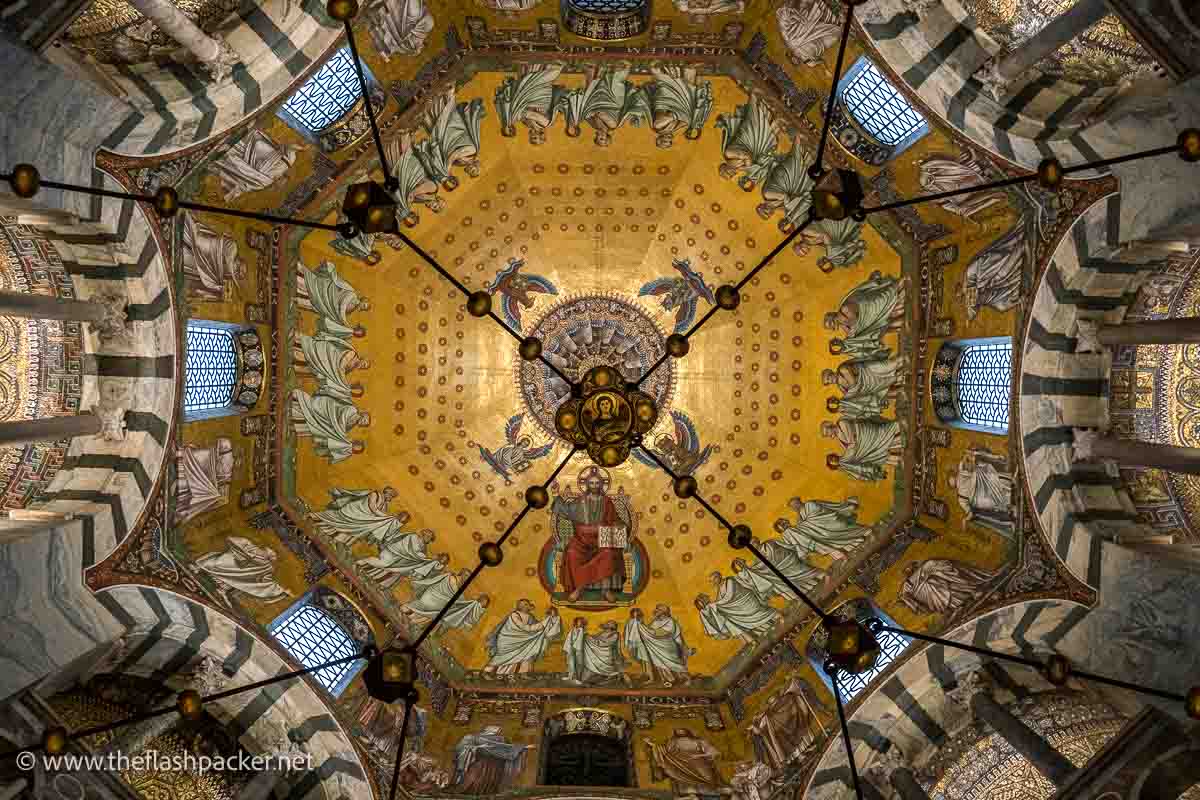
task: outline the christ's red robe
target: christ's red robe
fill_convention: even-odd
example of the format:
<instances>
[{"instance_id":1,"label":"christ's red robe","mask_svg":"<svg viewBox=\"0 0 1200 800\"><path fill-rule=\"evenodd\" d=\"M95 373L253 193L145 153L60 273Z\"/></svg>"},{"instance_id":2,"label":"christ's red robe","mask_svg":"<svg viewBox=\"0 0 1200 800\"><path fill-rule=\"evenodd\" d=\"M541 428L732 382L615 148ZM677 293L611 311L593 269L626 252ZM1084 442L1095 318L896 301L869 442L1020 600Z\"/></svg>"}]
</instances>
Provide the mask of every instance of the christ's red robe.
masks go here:
<instances>
[{"instance_id":1,"label":"christ's red robe","mask_svg":"<svg viewBox=\"0 0 1200 800\"><path fill-rule=\"evenodd\" d=\"M624 581L624 557L622 548L600 548L598 544L600 527L624 527L612 500L605 496L599 522L592 523L574 523L574 534L564 551L561 581L565 590L570 593L614 576ZM580 499L581 505L587 501Z\"/></svg>"}]
</instances>

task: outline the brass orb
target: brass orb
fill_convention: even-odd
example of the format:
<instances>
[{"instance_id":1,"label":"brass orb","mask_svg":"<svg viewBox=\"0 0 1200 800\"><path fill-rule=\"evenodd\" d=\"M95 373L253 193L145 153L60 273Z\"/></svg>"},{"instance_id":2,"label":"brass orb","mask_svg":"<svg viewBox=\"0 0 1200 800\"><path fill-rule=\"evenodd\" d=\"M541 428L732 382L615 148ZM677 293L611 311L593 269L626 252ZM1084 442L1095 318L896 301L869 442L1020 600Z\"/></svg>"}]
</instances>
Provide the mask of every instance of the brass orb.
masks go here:
<instances>
[{"instance_id":1,"label":"brass orb","mask_svg":"<svg viewBox=\"0 0 1200 800\"><path fill-rule=\"evenodd\" d=\"M1054 654L1048 658L1042 670L1043 675L1049 683L1055 686L1061 686L1065 685L1071 674L1071 665L1068 659L1058 654Z\"/></svg>"},{"instance_id":2,"label":"brass orb","mask_svg":"<svg viewBox=\"0 0 1200 800\"><path fill-rule=\"evenodd\" d=\"M404 681L407 677L407 672L404 664L401 659L395 658L384 659L382 665L382 675L384 679L389 682L396 683Z\"/></svg>"},{"instance_id":3,"label":"brass orb","mask_svg":"<svg viewBox=\"0 0 1200 800\"><path fill-rule=\"evenodd\" d=\"M598 388L607 388L617 384L620 376L612 368L605 366L600 366L591 369L585 378L585 383L589 383Z\"/></svg>"},{"instance_id":4,"label":"brass orb","mask_svg":"<svg viewBox=\"0 0 1200 800\"><path fill-rule=\"evenodd\" d=\"M675 478L673 487L675 495L682 499L687 499L692 497L697 493L698 487L697 479L690 475L686 475Z\"/></svg>"},{"instance_id":5,"label":"brass orb","mask_svg":"<svg viewBox=\"0 0 1200 800\"><path fill-rule=\"evenodd\" d=\"M486 542L481 544L478 550L479 559L485 566L492 567L498 566L503 561L503 553L501 548L496 542Z\"/></svg>"},{"instance_id":6,"label":"brass orb","mask_svg":"<svg viewBox=\"0 0 1200 800\"><path fill-rule=\"evenodd\" d=\"M528 488L525 492L525 499L527 503L531 508L538 509L544 508L549 502L549 493L543 486L537 485Z\"/></svg>"},{"instance_id":7,"label":"brass orb","mask_svg":"<svg viewBox=\"0 0 1200 800\"><path fill-rule=\"evenodd\" d=\"M1039 163L1037 170L1037 175L1038 183L1044 188L1053 190L1060 187L1065 176L1061 162L1054 158L1046 158Z\"/></svg>"},{"instance_id":8,"label":"brass orb","mask_svg":"<svg viewBox=\"0 0 1200 800\"><path fill-rule=\"evenodd\" d=\"M729 283L718 288L715 294L718 307L725 310L733 310L737 308L740 303L740 294L737 288Z\"/></svg>"},{"instance_id":9,"label":"brass orb","mask_svg":"<svg viewBox=\"0 0 1200 800\"><path fill-rule=\"evenodd\" d=\"M750 544L752 537L751 530L748 525L740 524L735 526L729 531L728 538L728 543L732 548L741 549Z\"/></svg>"},{"instance_id":10,"label":"brass orb","mask_svg":"<svg viewBox=\"0 0 1200 800\"><path fill-rule=\"evenodd\" d=\"M540 339L536 337L531 336L523 339L519 346L519 353L521 358L527 361L535 360L539 358L542 352L542 343Z\"/></svg>"},{"instance_id":11,"label":"brass orb","mask_svg":"<svg viewBox=\"0 0 1200 800\"><path fill-rule=\"evenodd\" d=\"M488 315L491 310L491 297L489 293L485 291L477 291L470 294L467 304L467 309L470 314L475 317L480 318Z\"/></svg>"},{"instance_id":12,"label":"brass orb","mask_svg":"<svg viewBox=\"0 0 1200 800\"><path fill-rule=\"evenodd\" d=\"M344 22L352 19L358 14L359 8L357 0L330 0L327 4L327 14L333 19L340 22Z\"/></svg>"},{"instance_id":13,"label":"brass orb","mask_svg":"<svg viewBox=\"0 0 1200 800\"><path fill-rule=\"evenodd\" d=\"M652 399L647 396L643 396L635 400L633 407L635 417L638 423L639 429L645 430L652 426L657 417L657 409Z\"/></svg>"},{"instance_id":14,"label":"brass orb","mask_svg":"<svg viewBox=\"0 0 1200 800\"><path fill-rule=\"evenodd\" d=\"M826 648L830 660L840 669L855 674L861 674L871 669L877 660L879 653L878 639L858 620L845 620L829 626Z\"/></svg>"},{"instance_id":15,"label":"brass orb","mask_svg":"<svg viewBox=\"0 0 1200 800\"><path fill-rule=\"evenodd\" d=\"M17 164L14 168L9 180L13 193L20 198L29 199L36 195L40 187L40 174L34 166L29 164Z\"/></svg>"},{"instance_id":16,"label":"brass orb","mask_svg":"<svg viewBox=\"0 0 1200 800\"><path fill-rule=\"evenodd\" d=\"M1190 128L1181 132L1178 138L1178 144L1180 156L1185 162L1194 163L1200 160L1200 129Z\"/></svg>"},{"instance_id":17,"label":"brass orb","mask_svg":"<svg viewBox=\"0 0 1200 800\"><path fill-rule=\"evenodd\" d=\"M196 720L201 716L203 703L200 695L197 691L188 689L179 694L176 701L176 705L179 712L185 719L192 720Z\"/></svg>"},{"instance_id":18,"label":"brass orb","mask_svg":"<svg viewBox=\"0 0 1200 800\"><path fill-rule=\"evenodd\" d=\"M690 346L689 342L686 336L677 333L669 336L666 341L666 351L671 357L680 358L684 356L689 352Z\"/></svg>"},{"instance_id":19,"label":"brass orb","mask_svg":"<svg viewBox=\"0 0 1200 800\"><path fill-rule=\"evenodd\" d=\"M557 412L555 421L556 427L560 433L571 434L575 432L579 427L579 419L577 411L574 405L569 406L565 403Z\"/></svg>"},{"instance_id":20,"label":"brass orb","mask_svg":"<svg viewBox=\"0 0 1200 800\"><path fill-rule=\"evenodd\" d=\"M1188 692L1186 699L1186 711L1189 716L1195 719L1200 719L1200 687L1193 687Z\"/></svg>"},{"instance_id":21,"label":"brass orb","mask_svg":"<svg viewBox=\"0 0 1200 800\"><path fill-rule=\"evenodd\" d=\"M597 451L597 459L602 466L609 467L615 467L622 463L625 459L625 454L621 448L615 445L606 445Z\"/></svg>"},{"instance_id":22,"label":"brass orb","mask_svg":"<svg viewBox=\"0 0 1200 800\"><path fill-rule=\"evenodd\" d=\"M370 185L366 183L354 184L348 191L344 204L344 208L353 209L365 208L370 203ZM354 0L349 0L349 2L354 2Z\"/></svg>"},{"instance_id":23,"label":"brass orb","mask_svg":"<svg viewBox=\"0 0 1200 800\"><path fill-rule=\"evenodd\" d=\"M177 191L171 187L163 186L156 191L154 198L154 207L159 216L163 218L171 218L175 216L179 209L179 200Z\"/></svg>"},{"instance_id":24,"label":"brass orb","mask_svg":"<svg viewBox=\"0 0 1200 800\"><path fill-rule=\"evenodd\" d=\"M832 191L816 190L813 193L813 207L819 219L841 220L845 218L847 211L840 197Z\"/></svg>"},{"instance_id":25,"label":"brass orb","mask_svg":"<svg viewBox=\"0 0 1200 800\"><path fill-rule=\"evenodd\" d=\"M43 750L49 755L57 755L63 752L67 744L68 738L66 729L59 726L47 728L43 735L42 742Z\"/></svg>"}]
</instances>

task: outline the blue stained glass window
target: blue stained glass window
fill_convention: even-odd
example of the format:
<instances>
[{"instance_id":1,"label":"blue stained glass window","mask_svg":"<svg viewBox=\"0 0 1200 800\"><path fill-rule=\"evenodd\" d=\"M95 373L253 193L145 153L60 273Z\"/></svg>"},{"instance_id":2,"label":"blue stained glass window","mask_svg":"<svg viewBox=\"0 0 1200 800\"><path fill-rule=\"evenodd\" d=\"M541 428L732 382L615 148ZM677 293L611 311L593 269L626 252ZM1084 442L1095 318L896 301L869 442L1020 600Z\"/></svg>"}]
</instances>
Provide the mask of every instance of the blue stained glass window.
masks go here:
<instances>
[{"instance_id":1,"label":"blue stained glass window","mask_svg":"<svg viewBox=\"0 0 1200 800\"><path fill-rule=\"evenodd\" d=\"M961 419L965 422L1005 432L1008 428L1011 387L1011 339L1006 341L975 345L964 348L955 378L955 386Z\"/></svg>"},{"instance_id":2,"label":"blue stained glass window","mask_svg":"<svg viewBox=\"0 0 1200 800\"><path fill-rule=\"evenodd\" d=\"M880 631L876 636L881 650L874 666L868 671L858 674L842 671L838 673L837 681L843 702L848 702L864 690L873 679L884 671L909 645L910 639L902 635L886 631ZM894 626L895 623L879 614L886 624Z\"/></svg>"},{"instance_id":3,"label":"blue stained glass window","mask_svg":"<svg viewBox=\"0 0 1200 800\"><path fill-rule=\"evenodd\" d=\"M928 127L926 121L885 77L871 61L864 57L856 66L853 76L843 88L842 98L846 107L863 128L882 143L895 146Z\"/></svg>"},{"instance_id":4,"label":"blue stained glass window","mask_svg":"<svg viewBox=\"0 0 1200 800\"><path fill-rule=\"evenodd\" d=\"M230 405L238 379L237 358L233 337L228 331L218 328L188 323L186 332L185 388L184 412L193 412L224 408Z\"/></svg>"},{"instance_id":5,"label":"blue stained glass window","mask_svg":"<svg viewBox=\"0 0 1200 800\"><path fill-rule=\"evenodd\" d=\"M277 623L272 626L271 632L275 637L302 666L311 667L355 655L359 650L354 641L334 618L324 610L307 603L291 614L284 614ZM317 670L313 675L332 694L338 694L348 681L344 680L356 666L356 661L348 661L342 664Z\"/></svg>"},{"instance_id":6,"label":"blue stained glass window","mask_svg":"<svg viewBox=\"0 0 1200 800\"><path fill-rule=\"evenodd\" d=\"M357 102L363 94L348 45L334 53L281 107L290 117L313 133L318 133L341 119Z\"/></svg>"}]
</instances>

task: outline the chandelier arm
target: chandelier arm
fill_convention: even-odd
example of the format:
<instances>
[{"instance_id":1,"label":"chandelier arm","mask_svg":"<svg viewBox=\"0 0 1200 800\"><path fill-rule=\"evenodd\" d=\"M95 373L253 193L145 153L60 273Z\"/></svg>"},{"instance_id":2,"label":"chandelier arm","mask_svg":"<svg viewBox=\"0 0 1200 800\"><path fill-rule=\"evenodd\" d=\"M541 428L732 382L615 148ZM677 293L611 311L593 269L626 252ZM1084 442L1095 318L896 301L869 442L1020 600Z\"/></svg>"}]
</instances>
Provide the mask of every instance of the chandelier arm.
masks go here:
<instances>
[{"instance_id":1,"label":"chandelier arm","mask_svg":"<svg viewBox=\"0 0 1200 800\"><path fill-rule=\"evenodd\" d=\"M1062 168L1063 175L1086 170L1111 166L1145 158L1169 154L1179 154L1179 145L1172 145L1122 156L1114 157L1093 162Z\"/></svg>"},{"instance_id":2,"label":"chandelier arm","mask_svg":"<svg viewBox=\"0 0 1200 800\"><path fill-rule=\"evenodd\" d=\"M385 187L394 180L391 174L375 117L369 89L359 57L356 41L350 20L346 19L344 25L346 34L356 72L363 95L367 116L380 161L381 168L385 177Z\"/></svg>"},{"instance_id":3,"label":"chandelier arm","mask_svg":"<svg viewBox=\"0 0 1200 800\"><path fill-rule=\"evenodd\" d=\"M640 387L645 380L649 378L652 373L667 360L670 354L664 352L655 363L650 366L642 375L635 384L635 386Z\"/></svg>"},{"instance_id":4,"label":"chandelier arm","mask_svg":"<svg viewBox=\"0 0 1200 800\"><path fill-rule=\"evenodd\" d=\"M1144 694L1166 700L1178 702L1186 702L1188 698L1184 695L1147 687L1079 670L1072 667L1069 673L1071 677L1103 684Z\"/></svg>"},{"instance_id":5,"label":"chandelier arm","mask_svg":"<svg viewBox=\"0 0 1200 800\"><path fill-rule=\"evenodd\" d=\"M790 244L796 237L815 221L815 216L810 207L810 212L804 221L790 233L748 273L735 285L739 291L755 277L758 272L762 269Z\"/></svg>"},{"instance_id":6,"label":"chandelier arm","mask_svg":"<svg viewBox=\"0 0 1200 800\"><path fill-rule=\"evenodd\" d=\"M830 616L808 597L806 593L801 590L768 559L763 554L753 543L748 543L747 548L780 579L789 587L796 596L825 622L830 621Z\"/></svg>"},{"instance_id":7,"label":"chandelier arm","mask_svg":"<svg viewBox=\"0 0 1200 800\"><path fill-rule=\"evenodd\" d=\"M819 172L822 168L822 161L837 95L837 90L841 77L845 53L850 35L853 18L853 6L847 3L843 3L846 13L833 75L833 79L827 104L816 156L813 167Z\"/></svg>"},{"instance_id":8,"label":"chandelier arm","mask_svg":"<svg viewBox=\"0 0 1200 800\"><path fill-rule=\"evenodd\" d=\"M853 784L857 800L863 800L863 795L854 754L841 694L839 676L840 670L833 670L832 675L834 686L834 692L842 735Z\"/></svg>"},{"instance_id":9,"label":"chandelier arm","mask_svg":"<svg viewBox=\"0 0 1200 800\"><path fill-rule=\"evenodd\" d=\"M270 223L292 225L337 232L337 225L234 209L222 208L194 202L180 200L177 204L180 208L222 215L256 220ZM71 184L54 181L41 181L40 185L44 187L108 198L137 201L152 204L156 201L154 196L115 191L101 188ZM7 180L10 176L0 174L0 180Z\"/></svg>"},{"instance_id":10,"label":"chandelier arm","mask_svg":"<svg viewBox=\"0 0 1200 800\"><path fill-rule=\"evenodd\" d=\"M880 629L892 633L970 652L980 655L988 656L1021 664L1036 669L1040 669L1044 666L1042 662L1037 660L967 644L887 625L883 625Z\"/></svg>"},{"instance_id":11,"label":"chandelier arm","mask_svg":"<svg viewBox=\"0 0 1200 800\"><path fill-rule=\"evenodd\" d=\"M218 700L321 670L330 667L337 666L367 657L366 653L358 653L340 659L285 673L257 682L201 697L202 703ZM120 729L126 726L136 724L171 713L179 713L176 705L142 713L113 722L84 729L67 735L67 740L72 741ZM39 743L14 751L0 753L0 763L23 752L36 752L44 749L44 745Z\"/></svg>"},{"instance_id":12,"label":"chandelier arm","mask_svg":"<svg viewBox=\"0 0 1200 800\"><path fill-rule=\"evenodd\" d=\"M462 282L442 266L425 250L402 231L397 230L392 232L442 277L454 286L464 297L469 298L471 293ZM489 311L488 316L520 343L523 339L522 336L501 320L493 311ZM569 385L573 382L560 370L543 356L539 356L539 360Z\"/></svg>"},{"instance_id":13,"label":"chandelier arm","mask_svg":"<svg viewBox=\"0 0 1200 800\"><path fill-rule=\"evenodd\" d=\"M972 193L1002 188L1037 180L1037 175L1033 173L992 182L964 188L899 200L874 207L865 207L860 210L865 214L891 210L927 202L935 201Z\"/></svg>"},{"instance_id":14,"label":"chandelier arm","mask_svg":"<svg viewBox=\"0 0 1200 800\"><path fill-rule=\"evenodd\" d=\"M389 800L395 800L397 790L399 783L399 778L406 736L411 710L414 704L409 697L405 699L405 708L396 751L393 773L389 795Z\"/></svg>"}]
</instances>

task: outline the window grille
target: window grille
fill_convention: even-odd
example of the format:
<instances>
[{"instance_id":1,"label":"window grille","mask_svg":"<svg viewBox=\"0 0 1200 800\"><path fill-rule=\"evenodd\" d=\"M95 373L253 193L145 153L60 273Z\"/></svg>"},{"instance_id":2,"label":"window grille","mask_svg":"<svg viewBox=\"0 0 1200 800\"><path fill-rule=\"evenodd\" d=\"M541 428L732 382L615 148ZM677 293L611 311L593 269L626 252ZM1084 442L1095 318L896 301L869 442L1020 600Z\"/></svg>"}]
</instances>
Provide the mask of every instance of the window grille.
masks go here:
<instances>
[{"instance_id":1,"label":"window grille","mask_svg":"<svg viewBox=\"0 0 1200 800\"><path fill-rule=\"evenodd\" d=\"M869 683L886 669L907 647L910 641L907 637L887 631L880 631L876 636L880 649L878 658L871 670L858 674L842 671L838 673L837 683L843 702L848 702L866 688ZM879 614L887 625L895 625L891 620Z\"/></svg>"},{"instance_id":2,"label":"window grille","mask_svg":"<svg viewBox=\"0 0 1200 800\"><path fill-rule=\"evenodd\" d=\"M354 641L329 613L310 604L306 604L292 614L286 615L270 630L275 637L301 665L309 667L355 655L359 651ZM349 661L337 666L327 667L312 673L331 694L337 695L348 681L344 681L357 662Z\"/></svg>"},{"instance_id":3,"label":"window grille","mask_svg":"<svg viewBox=\"0 0 1200 800\"><path fill-rule=\"evenodd\" d=\"M571 0L572 5L579 10L590 13L598 14L623 13L639 9L645 4L645 0Z\"/></svg>"},{"instance_id":4,"label":"window grille","mask_svg":"<svg viewBox=\"0 0 1200 800\"><path fill-rule=\"evenodd\" d=\"M185 389L184 412L194 412L225 408L231 404L238 379L237 359L234 340L229 332L219 328L189 324L186 331Z\"/></svg>"},{"instance_id":5,"label":"window grille","mask_svg":"<svg viewBox=\"0 0 1200 800\"><path fill-rule=\"evenodd\" d=\"M864 58L859 69L844 87L842 97L845 107L868 133L886 145L896 146L928 126L925 120L884 76L873 63Z\"/></svg>"},{"instance_id":6,"label":"window grille","mask_svg":"<svg viewBox=\"0 0 1200 800\"><path fill-rule=\"evenodd\" d=\"M319 133L341 119L358 101L363 94L348 45L335 52L284 104L281 109L290 118L313 134Z\"/></svg>"},{"instance_id":7,"label":"window grille","mask_svg":"<svg viewBox=\"0 0 1200 800\"><path fill-rule=\"evenodd\" d=\"M955 393L958 400L960 416L964 422L1005 432L1008 428L1011 387L1011 339L1001 342L973 345L964 349L955 378Z\"/></svg>"}]
</instances>

